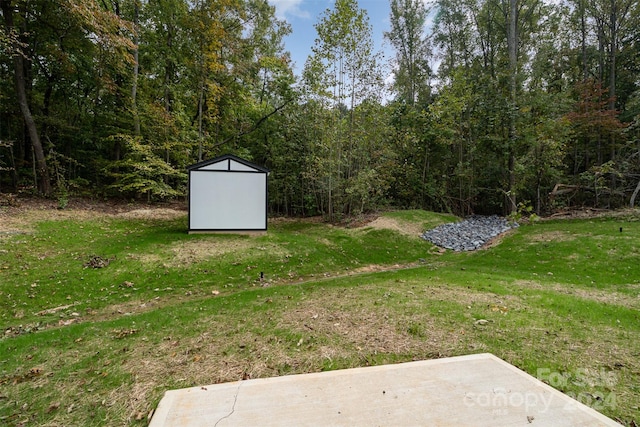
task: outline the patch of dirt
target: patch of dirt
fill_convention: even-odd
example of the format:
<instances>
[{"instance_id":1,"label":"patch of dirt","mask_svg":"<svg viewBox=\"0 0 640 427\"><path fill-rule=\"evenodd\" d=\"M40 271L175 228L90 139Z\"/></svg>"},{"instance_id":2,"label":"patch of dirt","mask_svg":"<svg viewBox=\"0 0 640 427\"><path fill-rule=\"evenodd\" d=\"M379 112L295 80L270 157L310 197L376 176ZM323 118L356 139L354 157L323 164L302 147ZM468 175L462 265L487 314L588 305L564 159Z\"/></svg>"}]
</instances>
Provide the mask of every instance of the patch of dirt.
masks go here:
<instances>
[{"instance_id":1,"label":"patch of dirt","mask_svg":"<svg viewBox=\"0 0 640 427\"><path fill-rule=\"evenodd\" d=\"M72 219L77 220L89 220L104 216L143 219L172 219L186 214L187 207L186 203L180 202L165 203L151 205L139 203L131 203L123 201L99 201L81 198L71 198L64 209L59 209L58 202L50 199L36 198L16 198L16 204L7 206L0 206L0 236L9 234L28 233L32 232L35 224L42 221L51 221Z\"/></svg>"},{"instance_id":2,"label":"patch of dirt","mask_svg":"<svg viewBox=\"0 0 640 427\"><path fill-rule=\"evenodd\" d=\"M405 268L411 268L414 264L408 264L400 266L401 265L393 265L389 266L373 264L353 269L350 273L342 275L340 276L347 276L361 274L371 273L376 272L393 271Z\"/></svg>"},{"instance_id":3,"label":"patch of dirt","mask_svg":"<svg viewBox=\"0 0 640 427\"><path fill-rule=\"evenodd\" d=\"M367 351L380 352L405 353L411 346L411 339L398 331L387 310L380 308L373 310L346 310L321 304L316 301L313 308L304 308L291 311L284 314L279 327L290 328L308 334L320 334L324 336L338 336L356 346Z\"/></svg>"},{"instance_id":4,"label":"patch of dirt","mask_svg":"<svg viewBox=\"0 0 640 427\"><path fill-rule=\"evenodd\" d=\"M262 253L272 256L285 256L287 251L275 244L259 244L254 240L249 238L247 239L217 239L213 240L207 239L192 240L174 243L157 249L155 253L149 254L128 254L129 258L136 259L145 264L161 263L168 267L183 267L209 259L214 258L233 253L238 254L234 262L240 262L247 258L251 258Z\"/></svg>"},{"instance_id":5,"label":"patch of dirt","mask_svg":"<svg viewBox=\"0 0 640 427\"><path fill-rule=\"evenodd\" d=\"M399 232L405 235L416 237L425 232L420 225L402 221L392 218L382 216L379 214L371 213L352 217L349 217L342 221L334 224L326 222L322 216L318 216L302 218L292 218L282 217L270 218L269 221L273 223L300 222L300 221L312 223L323 223L327 226L359 231L366 228L383 229L387 229Z\"/></svg>"},{"instance_id":6,"label":"patch of dirt","mask_svg":"<svg viewBox=\"0 0 640 427\"><path fill-rule=\"evenodd\" d=\"M212 241L208 240L197 240L174 243L170 248L173 258L172 263L179 265L186 265L200 261L209 258L215 258L230 253L246 251L256 245L252 240L246 239L239 240L235 239L231 240L218 240Z\"/></svg>"},{"instance_id":7,"label":"patch of dirt","mask_svg":"<svg viewBox=\"0 0 640 427\"><path fill-rule=\"evenodd\" d=\"M419 237L425 230L418 224L401 222L393 218L384 217L380 216L358 228L370 227L377 229L387 229L395 231L400 233L404 235L415 237Z\"/></svg>"},{"instance_id":8,"label":"patch of dirt","mask_svg":"<svg viewBox=\"0 0 640 427\"><path fill-rule=\"evenodd\" d=\"M335 225L339 227L352 229L357 228L365 227L365 226L379 217L379 214L373 213L367 213L353 216L349 216L338 222Z\"/></svg>"},{"instance_id":9,"label":"patch of dirt","mask_svg":"<svg viewBox=\"0 0 640 427\"><path fill-rule=\"evenodd\" d=\"M40 221L51 220L62 220L74 218L80 219L89 218L85 211L66 211L45 207L26 207L21 205L19 206L3 207L0 211L0 234L23 234L32 232L36 223Z\"/></svg>"},{"instance_id":10,"label":"patch of dirt","mask_svg":"<svg viewBox=\"0 0 640 427\"><path fill-rule=\"evenodd\" d=\"M478 305L491 311L505 313L509 311L523 309L522 301L520 297L512 295L500 295L489 292L480 291L470 288L464 288L453 286L441 286L435 285L424 288L424 293L429 295L430 298L442 301L449 301L458 303L464 306L471 306Z\"/></svg>"},{"instance_id":11,"label":"patch of dirt","mask_svg":"<svg viewBox=\"0 0 640 427\"><path fill-rule=\"evenodd\" d=\"M123 218L138 219L143 219L166 220L175 219L183 216L187 213L181 210L165 208L147 208L143 209L136 209L129 211L116 214L115 216Z\"/></svg>"}]
</instances>

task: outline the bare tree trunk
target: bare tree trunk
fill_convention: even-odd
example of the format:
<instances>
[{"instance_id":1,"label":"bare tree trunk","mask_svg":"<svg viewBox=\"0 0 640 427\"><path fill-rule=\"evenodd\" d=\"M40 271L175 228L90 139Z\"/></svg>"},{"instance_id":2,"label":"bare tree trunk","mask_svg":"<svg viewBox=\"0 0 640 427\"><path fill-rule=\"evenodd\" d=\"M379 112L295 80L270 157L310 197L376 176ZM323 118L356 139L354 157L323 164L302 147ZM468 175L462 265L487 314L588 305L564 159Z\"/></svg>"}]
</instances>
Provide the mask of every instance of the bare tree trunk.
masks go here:
<instances>
[{"instance_id":1,"label":"bare tree trunk","mask_svg":"<svg viewBox=\"0 0 640 427\"><path fill-rule=\"evenodd\" d=\"M639 181L631 197L630 202L630 207L633 208L634 208L635 204L635 200L637 196L640 191L640 181Z\"/></svg>"},{"instance_id":2,"label":"bare tree trunk","mask_svg":"<svg viewBox=\"0 0 640 427\"><path fill-rule=\"evenodd\" d=\"M510 99L509 123L508 174L509 174L507 195L508 201L507 213L510 214L514 212L516 208L515 179L515 155L516 133L517 90L517 0L510 0L509 4L510 6L507 40L508 44L510 72Z\"/></svg>"},{"instance_id":3,"label":"bare tree trunk","mask_svg":"<svg viewBox=\"0 0 640 427\"><path fill-rule=\"evenodd\" d=\"M134 136L140 136L141 132L139 115L137 105L137 93L139 70L139 50L138 45L139 41L138 30L139 11L140 5L139 0L134 0L134 24L135 28L134 39L133 41L135 46L133 54L134 58L133 79L132 89L131 91L133 115L134 127Z\"/></svg>"},{"instance_id":4,"label":"bare tree trunk","mask_svg":"<svg viewBox=\"0 0 640 427\"><path fill-rule=\"evenodd\" d=\"M598 65L598 81L601 82L603 81L605 64L605 45L604 22L598 17L596 17L596 22L598 34L598 50L599 54Z\"/></svg>"},{"instance_id":5,"label":"bare tree trunk","mask_svg":"<svg viewBox=\"0 0 640 427\"><path fill-rule=\"evenodd\" d=\"M11 169L12 167L11 174L12 187L15 193L18 191L19 179L17 170L18 170L16 162L13 148L13 144L11 144L9 148L9 153L10 161Z\"/></svg>"},{"instance_id":6,"label":"bare tree trunk","mask_svg":"<svg viewBox=\"0 0 640 427\"><path fill-rule=\"evenodd\" d=\"M536 215L540 216L541 214L541 178L539 173L538 175L536 185Z\"/></svg>"},{"instance_id":7,"label":"bare tree trunk","mask_svg":"<svg viewBox=\"0 0 640 427\"><path fill-rule=\"evenodd\" d=\"M205 75L206 71L205 56L204 41L201 36L199 39L198 66L199 75L198 82L198 109L197 113L198 131L198 153L197 158L198 162L203 161L204 149L203 145L204 139L203 119L205 96ZM198 1L197 6L201 12L204 12L204 4L200 1Z\"/></svg>"},{"instance_id":8,"label":"bare tree trunk","mask_svg":"<svg viewBox=\"0 0 640 427\"><path fill-rule=\"evenodd\" d=\"M618 19L617 0L611 0L610 3L611 10L610 11L610 61L609 90L609 102L608 109L612 111L616 110L616 98L617 94L616 89L616 75L617 41L618 33L617 28L619 24ZM615 136L613 133L609 136L610 152L610 156L611 160L615 160L616 155ZM611 174L611 187L614 191L617 185L615 174Z\"/></svg>"},{"instance_id":9,"label":"bare tree trunk","mask_svg":"<svg viewBox=\"0 0 640 427\"><path fill-rule=\"evenodd\" d=\"M581 0L580 5L581 30L581 42L582 64L582 68L583 80L587 81L588 77L587 51L586 43L587 33L586 27L585 8L584 4L585 0Z\"/></svg>"},{"instance_id":10,"label":"bare tree trunk","mask_svg":"<svg viewBox=\"0 0 640 427\"><path fill-rule=\"evenodd\" d=\"M617 31L618 21L616 0L611 0L610 5L611 6L609 28L610 26L610 59L609 90L609 110L615 110L616 86L616 67L617 45Z\"/></svg>"},{"instance_id":11,"label":"bare tree trunk","mask_svg":"<svg viewBox=\"0 0 640 427\"><path fill-rule=\"evenodd\" d=\"M34 152L36 165L38 191L43 195L47 196L51 194L51 186L48 168L44 151L35 121L33 117L29 106L26 88L26 79L24 71L24 54L19 46L13 41L13 58L15 86L17 99ZM0 6L4 15L6 33L13 40L12 34L14 32L13 7L10 0L0 0Z\"/></svg>"},{"instance_id":12,"label":"bare tree trunk","mask_svg":"<svg viewBox=\"0 0 640 427\"><path fill-rule=\"evenodd\" d=\"M165 68L164 83L164 107L166 112L169 113L172 111L172 101L173 95L171 86L172 80L174 76L174 64L173 60L170 56L166 58ZM167 27L166 44L168 50L171 51L173 47L173 35L174 29L171 23Z\"/></svg>"},{"instance_id":13,"label":"bare tree trunk","mask_svg":"<svg viewBox=\"0 0 640 427\"><path fill-rule=\"evenodd\" d=\"M204 137L203 126L203 114L204 94L205 90L204 86L204 66L201 72L203 74L200 78L199 89L198 112L198 162L203 161L203 141Z\"/></svg>"},{"instance_id":14,"label":"bare tree trunk","mask_svg":"<svg viewBox=\"0 0 640 427\"><path fill-rule=\"evenodd\" d=\"M420 206L423 208L426 208L425 199L425 186L427 173L428 173L430 168L429 155L429 150L428 146L425 146L425 150L423 166L422 172L421 189L421 202Z\"/></svg>"}]
</instances>

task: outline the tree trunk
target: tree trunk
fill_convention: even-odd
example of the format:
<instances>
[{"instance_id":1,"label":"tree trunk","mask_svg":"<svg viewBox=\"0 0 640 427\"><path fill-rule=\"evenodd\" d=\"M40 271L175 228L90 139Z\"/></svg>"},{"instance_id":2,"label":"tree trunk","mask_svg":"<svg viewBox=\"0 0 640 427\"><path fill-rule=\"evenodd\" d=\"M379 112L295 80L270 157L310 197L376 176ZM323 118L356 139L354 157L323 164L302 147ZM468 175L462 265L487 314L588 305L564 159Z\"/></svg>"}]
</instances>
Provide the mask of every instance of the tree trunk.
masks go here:
<instances>
[{"instance_id":1,"label":"tree trunk","mask_svg":"<svg viewBox=\"0 0 640 427\"><path fill-rule=\"evenodd\" d=\"M515 179L515 154L516 132L517 91L517 0L509 0L510 7L507 39L508 43L510 74L510 98L509 125L508 158L508 189L507 193L508 205L506 210L507 214L513 213L516 208Z\"/></svg>"},{"instance_id":2,"label":"tree trunk","mask_svg":"<svg viewBox=\"0 0 640 427\"><path fill-rule=\"evenodd\" d=\"M48 168L44 151L34 118L33 117L29 106L26 88L26 79L24 71L24 54L19 46L13 41L13 53L14 76L17 100L23 117L34 152L35 157L38 189L39 193L46 196L51 195L51 186ZM0 0L0 6L2 10L5 22L6 35L10 35L14 32L13 11L13 7L10 0Z\"/></svg>"},{"instance_id":3,"label":"tree trunk","mask_svg":"<svg viewBox=\"0 0 640 427\"><path fill-rule=\"evenodd\" d=\"M165 66L164 87L164 108L167 113L171 113L172 109L172 99L173 97L171 85L174 75L174 63L172 57L167 57ZM173 47L173 34L174 28L170 23L167 27L166 44L168 51L172 51Z\"/></svg>"},{"instance_id":4,"label":"tree trunk","mask_svg":"<svg viewBox=\"0 0 640 427\"><path fill-rule=\"evenodd\" d=\"M203 161L203 141L204 137L203 126L203 114L204 94L205 90L204 85L204 76L200 77L199 89L198 112L198 162ZM204 73L204 69L200 72Z\"/></svg>"},{"instance_id":5,"label":"tree trunk","mask_svg":"<svg viewBox=\"0 0 640 427\"><path fill-rule=\"evenodd\" d=\"M581 0L580 3L581 30L581 43L582 65L582 71L583 79L585 82L588 78L587 50L587 46L586 42L587 36L586 24L585 11L585 6L584 4L585 0Z\"/></svg>"},{"instance_id":6,"label":"tree trunk","mask_svg":"<svg viewBox=\"0 0 640 427\"><path fill-rule=\"evenodd\" d=\"M616 98L617 94L616 89L616 74L617 40L618 34L617 27L619 24L617 6L616 0L611 0L610 4L611 8L610 15L610 49L609 94L609 100L608 109L612 111L616 110ZM615 160L615 136L613 132L609 137L610 151L610 156L611 160ZM611 187L614 191L617 188L615 174L611 174Z\"/></svg>"},{"instance_id":7,"label":"tree trunk","mask_svg":"<svg viewBox=\"0 0 640 427\"><path fill-rule=\"evenodd\" d=\"M635 200L637 196L640 191L640 181L639 181L631 197L630 202L630 207L633 208L634 208L635 202Z\"/></svg>"},{"instance_id":8,"label":"tree trunk","mask_svg":"<svg viewBox=\"0 0 640 427\"><path fill-rule=\"evenodd\" d=\"M140 119L137 106L137 94L139 70L139 47L138 49L139 38L138 34L139 28L138 24L139 18L139 11L140 5L139 0L134 0L134 10L133 23L135 27L134 32L135 30L133 42L135 44L133 55L134 62L133 67L133 80L131 92L133 113L134 131L134 136L140 136L141 132L140 123Z\"/></svg>"},{"instance_id":9,"label":"tree trunk","mask_svg":"<svg viewBox=\"0 0 640 427\"><path fill-rule=\"evenodd\" d=\"M616 67L617 45L617 28L618 24L617 5L615 0L611 0L610 21L609 25L610 29L610 59L609 90L609 110L615 110L616 86Z\"/></svg>"},{"instance_id":10,"label":"tree trunk","mask_svg":"<svg viewBox=\"0 0 640 427\"><path fill-rule=\"evenodd\" d=\"M598 81L603 82L605 63L605 44L604 23L601 19L597 18L596 22L598 34L598 50L599 54L598 65Z\"/></svg>"}]
</instances>

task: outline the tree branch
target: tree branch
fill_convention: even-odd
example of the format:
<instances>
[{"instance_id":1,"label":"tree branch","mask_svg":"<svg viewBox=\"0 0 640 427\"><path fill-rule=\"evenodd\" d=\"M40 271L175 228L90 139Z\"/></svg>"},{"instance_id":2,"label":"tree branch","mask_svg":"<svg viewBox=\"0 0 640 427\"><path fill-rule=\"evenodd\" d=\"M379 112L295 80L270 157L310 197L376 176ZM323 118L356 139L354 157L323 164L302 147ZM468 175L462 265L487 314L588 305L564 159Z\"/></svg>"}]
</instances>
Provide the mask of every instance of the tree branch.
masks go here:
<instances>
[{"instance_id":1,"label":"tree branch","mask_svg":"<svg viewBox=\"0 0 640 427\"><path fill-rule=\"evenodd\" d=\"M247 135L255 131L267 120L272 116L276 114L287 106L293 99L289 99L283 104L277 107L272 111L268 114L259 119L251 128L245 131L240 132L234 135L229 137L222 141L214 144L212 148L216 148L224 145L228 143L234 139Z\"/></svg>"}]
</instances>

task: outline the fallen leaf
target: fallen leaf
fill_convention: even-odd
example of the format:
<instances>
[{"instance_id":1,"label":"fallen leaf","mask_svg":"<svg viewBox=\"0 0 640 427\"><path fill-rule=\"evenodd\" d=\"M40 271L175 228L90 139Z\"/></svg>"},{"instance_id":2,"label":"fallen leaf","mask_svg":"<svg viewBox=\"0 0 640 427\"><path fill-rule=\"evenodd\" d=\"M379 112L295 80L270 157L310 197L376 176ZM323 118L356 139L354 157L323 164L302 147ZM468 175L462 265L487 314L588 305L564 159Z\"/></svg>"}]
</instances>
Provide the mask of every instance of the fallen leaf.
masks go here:
<instances>
[{"instance_id":1,"label":"fallen leaf","mask_svg":"<svg viewBox=\"0 0 640 427\"><path fill-rule=\"evenodd\" d=\"M60 320L58 323L59 326L68 326L72 324L77 322L79 320L76 318L72 318L74 319L64 320Z\"/></svg>"}]
</instances>

